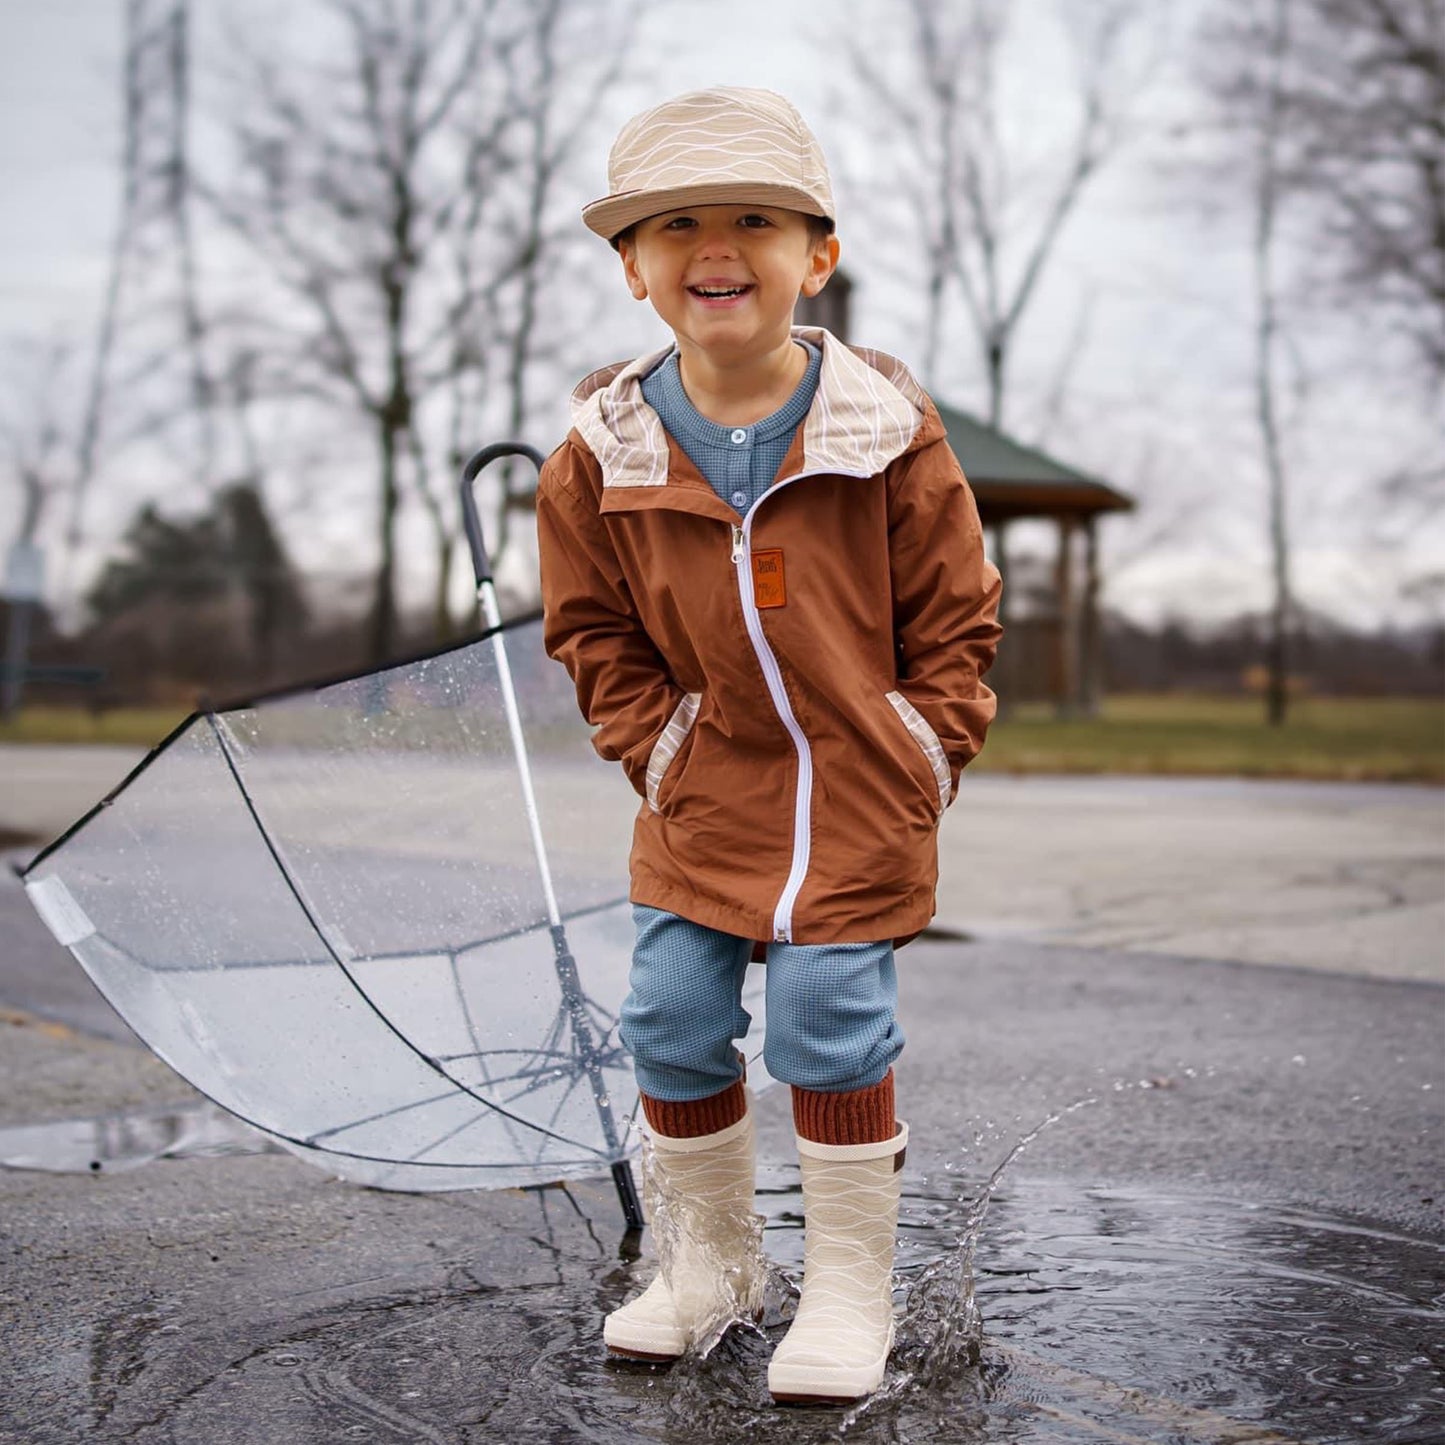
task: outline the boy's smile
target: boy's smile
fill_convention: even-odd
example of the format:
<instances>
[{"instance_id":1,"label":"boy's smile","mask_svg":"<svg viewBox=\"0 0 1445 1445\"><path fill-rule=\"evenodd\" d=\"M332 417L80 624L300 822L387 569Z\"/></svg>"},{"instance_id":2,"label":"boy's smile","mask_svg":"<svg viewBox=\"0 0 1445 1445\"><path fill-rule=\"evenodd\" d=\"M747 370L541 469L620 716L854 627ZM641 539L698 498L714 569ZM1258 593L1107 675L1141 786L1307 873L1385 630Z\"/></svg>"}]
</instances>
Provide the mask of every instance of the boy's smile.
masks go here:
<instances>
[{"instance_id":1,"label":"boy's smile","mask_svg":"<svg viewBox=\"0 0 1445 1445\"><path fill-rule=\"evenodd\" d=\"M689 286L688 290L706 306L726 308L738 302L754 289L750 283L735 284L726 280L706 280Z\"/></svg>"},{"instance_id":2,"label":"boy's smile","mask_svg":"<svg viewBox=\"0 0 1445 1445\"><path fill-rule=\"evenodd\" d=\"M699 206L647 218L617 243L629 286L636 299L647 299L676 337L688 392L711 392L726 372L725 390L744 403L749 395L772 391L780 371L796 371L790 328L798 296L817 294L836 266L839 245L833 236L819 236L802 213L776 207L730 204Z\"/></svg>"}]
</instances>

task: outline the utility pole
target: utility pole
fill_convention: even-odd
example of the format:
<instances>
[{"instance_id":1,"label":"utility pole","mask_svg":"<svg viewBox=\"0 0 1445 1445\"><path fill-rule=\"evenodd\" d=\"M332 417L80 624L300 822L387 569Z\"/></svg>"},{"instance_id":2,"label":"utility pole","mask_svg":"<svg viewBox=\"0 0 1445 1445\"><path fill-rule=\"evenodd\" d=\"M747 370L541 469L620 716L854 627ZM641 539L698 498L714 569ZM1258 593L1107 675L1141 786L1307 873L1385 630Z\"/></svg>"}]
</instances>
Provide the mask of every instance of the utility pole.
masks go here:
<instances>
[{"instance_id":1,"label":"utility pole","mask_svg":"<svg viewBox=\"0 0 1445 1445\"><path fill-rule=\"evenodd\" d=\"M109 271L79 436L70 512L65 533L65 587L74 584L69 572L86 537L86 508L106 442L114 439L107 412L115 395L147 394L171 378L177 361L187 369L186 387L192 400L196 470L208 492L215 482L215 386L207 363L189 199L188 127L190 84L190 0L126 0L121 204L111 248Z\"/></svg>"}]
</instances>

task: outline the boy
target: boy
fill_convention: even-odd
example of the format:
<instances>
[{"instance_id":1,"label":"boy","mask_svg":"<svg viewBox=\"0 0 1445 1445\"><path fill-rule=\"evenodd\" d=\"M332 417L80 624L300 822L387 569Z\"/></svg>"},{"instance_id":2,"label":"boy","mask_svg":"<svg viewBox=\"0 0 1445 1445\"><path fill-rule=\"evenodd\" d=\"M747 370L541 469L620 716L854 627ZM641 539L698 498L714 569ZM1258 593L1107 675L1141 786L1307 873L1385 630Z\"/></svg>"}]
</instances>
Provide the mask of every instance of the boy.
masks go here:
<instances>
[{"instance_id":1,"label":"boy","mask_svg":"<svg viewBox=\"0 0 1445 1445\"><path fill-rule=\"evenodd\" d=\"M649 301L676 340L666 351L591 375L573 394L573 430L543 468L537 501L547 651L568 667L601 757L619 761L641 798L631 857L631 891L638 936L620 1034L633 1054L661 1186L677 1237L667 1267L642 1295L608 1316L603 1338L619 1355L674 1359L725 1312L757 1311L761 1293L751 1242L753 1122L734 1041L749 1027L738 993L755 945L767 948L767 1069L791 1087L806 1219L804 1286L796 1318L769 1365L769 1389L778 1400L852 1400L878 1388L892 1341L891 1270L906 1126L895 1119L892 1065L904 1043L895 1018L894 942L918 934L934 913L937 824L995 711L983 678L997 644L998 573L985 561L977 510L934 407L900 362L791 325L797 299L821 291L838 262L830 181L818 144L791 104L768 91L722 88L683 95L633 119L609 155L610 195L584 208L584 222L617 249L632 296Z\"/></svg>"}]
</instances>

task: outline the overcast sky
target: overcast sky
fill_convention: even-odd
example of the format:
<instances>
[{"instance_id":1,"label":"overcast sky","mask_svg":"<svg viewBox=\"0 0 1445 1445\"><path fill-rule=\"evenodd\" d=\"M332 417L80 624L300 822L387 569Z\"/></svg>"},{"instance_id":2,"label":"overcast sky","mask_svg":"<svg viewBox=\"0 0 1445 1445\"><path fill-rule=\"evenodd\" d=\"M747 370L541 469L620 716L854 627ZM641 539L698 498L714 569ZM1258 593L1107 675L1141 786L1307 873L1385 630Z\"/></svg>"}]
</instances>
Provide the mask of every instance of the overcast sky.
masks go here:
<instances>
[{"instance_id":1,"label":"overcast sky","mask_svg":"<svg viewBox=\"0 0 1445 1445\"><path fill-rule=\"evenodd\" d=\"M1175 44L1141 104L1141 137L1100 179L1071 223L1022 335L1010 419L1021 435L1140 498L1138 516L1106 522L1107 601L1145 619L1171 612L1214 618L1266 603L1264 476L1250 408L1247 216L1225 206L1212 222L1168 170L1161 122L1189 105L1182 41L1189 8L1175 6ZM11 0L0 9L0 184L0 338L93 335L115 215L122 6L113 0ZM839 8L784 0L662 0L637 51L637 78L619 102L621 114L685 89L716 83L762 85L787 93L811 121L838 171L844 256L858 284L853 338L918 362L919 302L895 277L907 268L911 239L874 215L889 157L867 149L836 108L843 78L829 32ZM1371 375L1345 343L1315 332L1306 338L1313 380L1289 433L1298 594L1306 604L1361 624L1423 615L1400 597L1400 580L1445 566L1445 537L1417 520L1381 513L1367 484L1439 443L1439 417ZM1043 169L1065 135L1070 103L1067 55L1048 0L1015 0L1016 29L1004 88L1013 137ZM626 299L618 276L616 316L594 354L577 356L577 374L659 340L656 319ZM981 374L961 334L938 386L942 399L971 410L985 405ZM596 134L577 206L603 192L611 125ZM1045 405L1062 355L1082 325L1083 348L1057 416ZM0 547L13 535L14 486L0 481ZM565 418L561 397L532 440L548 448Z\"/></svg>"}]
</instances>

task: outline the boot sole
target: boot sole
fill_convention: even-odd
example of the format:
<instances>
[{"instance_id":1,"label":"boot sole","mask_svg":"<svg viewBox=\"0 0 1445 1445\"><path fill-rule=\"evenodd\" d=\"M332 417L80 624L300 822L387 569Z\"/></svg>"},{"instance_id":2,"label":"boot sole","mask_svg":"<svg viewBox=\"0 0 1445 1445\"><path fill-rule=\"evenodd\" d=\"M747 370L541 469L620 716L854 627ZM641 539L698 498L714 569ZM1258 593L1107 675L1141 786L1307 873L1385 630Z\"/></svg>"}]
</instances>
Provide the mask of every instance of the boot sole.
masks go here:
<instances>
[{"instance_id":1,"label":"boot sole","mask_svg":"<svg viewBox=\"0 0 1445 1445\"><path fill-rule=\"evenodd\" d=\"M608 1353L617 1358L647 1363L673 1363L682 1358L680 1354L650 1352L611 1345L607 1345Z\"/></svg>"}]
</instances>

